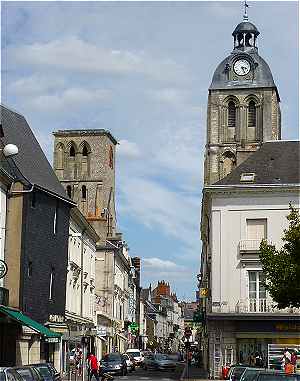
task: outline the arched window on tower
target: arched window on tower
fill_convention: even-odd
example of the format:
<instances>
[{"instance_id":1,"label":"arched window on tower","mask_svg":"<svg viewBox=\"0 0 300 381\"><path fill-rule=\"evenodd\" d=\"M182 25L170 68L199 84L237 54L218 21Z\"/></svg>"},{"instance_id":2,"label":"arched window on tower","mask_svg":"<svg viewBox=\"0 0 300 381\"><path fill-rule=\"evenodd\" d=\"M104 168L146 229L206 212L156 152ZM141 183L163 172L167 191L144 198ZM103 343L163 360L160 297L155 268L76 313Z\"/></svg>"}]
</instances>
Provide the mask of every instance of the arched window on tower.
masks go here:
<instances>
[{"instance_id":1,"label":"arched window on tower","mask_svg":"<svg viewBox=\"0 0 300 381\"><path fill-rule=\"evenodd\" d=\"M227 129L226 140L229 141L233 141L235 140L236 126L236 106L235 102L231 100L231 101L228 102L228 106L227 125Z\"/></svg>"},{"instance_id":2,"label":"arched window on tower","mask_svg":"<svg viewBox=\"0 0 300 381\"><path fill-rule=\"evenodd\" d=\"M69 156L71 157L75 157L75 148L72 144L69 151Z\"/></svg>"},{"instance_id":3,"label":"arched window on tower","mask_svg":"<svg viewBox=\"0 0 300 381\"><path fill-rule=\"evenodd\" d=\"M247 125L247 139L248 141L252 141L256 139L256 127L257 123L256 112L256 105L254 101L252 100L251 99L248 105Z\"/></svg>"},{"instance_id":4,"label":"arched window on tower","mask_svg":"<svg viewBox=\"0 0 300 381\"><path fill-rule=\"evenodd\" d=\"M60 143L56 148L56 169L63 169L64 163L64 146Z\"/></svg>"},{"instance_id":5,"label":"arched window on tower","mask_svg":"<svg viewBox=\"0 0 300 381\"><path fill-rule=\"evenodd\" d=\"M67 190L67 194L69 198L72 198L72 186L70 185L68 185L66 189Z\"/></svg>"},{"instance_id":6,"label":"arched window on tower","mask_svg":"<svg viewBox=\"0 0 300 381\"><path fill-rule=\"evenodd\" d=\"M109 154L109 166L112 170L113 168L114 162L113 164L114 159L113 150L111 146L110 145Z\"/></svg>"},{"instance_id":7,"label":"arched window on tower","mask_svg":"<svg viewBox=\"0 0 300 381\"><path fill-rule=\"evenodd\" d=\"M86 200L87 196L87 190L85 185L83 185L82 188L81 192L82 190L82 199L85 200Z\"/></svg>"},{"instance_id":8,"label":"arched window on tower","mask_svg":"<svg viewBox=\"0 0 300 381\"><path fill-rule=\"evenodd\" d=\"M222 163L222 178L226 176L230 173L232 172L236 165L236 159L234 154L230 151L226 152L222 155L221 165Z\"/></svg>"},{"instance_id":9,"label":"arched window on tower","mask_svg":"<svg viewBox=\"0 0 300 381\"><path fill-rule=\"evenodd\" d=\"M88 149L86 145L84 145L82 152L82 156L85 157L89 156L88 155Z\"/></svg>"}]
</instances>

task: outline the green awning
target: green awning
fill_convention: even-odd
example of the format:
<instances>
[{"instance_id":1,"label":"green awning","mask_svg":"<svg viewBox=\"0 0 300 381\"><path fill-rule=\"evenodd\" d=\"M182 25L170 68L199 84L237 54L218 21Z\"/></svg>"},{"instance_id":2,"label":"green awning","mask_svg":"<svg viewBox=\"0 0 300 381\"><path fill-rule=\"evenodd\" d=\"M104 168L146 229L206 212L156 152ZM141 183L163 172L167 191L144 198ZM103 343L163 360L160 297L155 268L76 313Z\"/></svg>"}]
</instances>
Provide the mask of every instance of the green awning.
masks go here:
<instances>
[{"instance_id":1,"label":"green awning","mask_svg":"<svg viewBox=\"0 0 300 381\"><path fill-rule=\"evenodd\" d=\"M59 333L52 331L43 325L35 321L29 317L20 312L20 311L12 309L8 307L2 306L0 306L0 312L4 313L6 315L14 320L18 321L20 323L29 327L47 338L59 338L61 337L61 333Z\"/></svg>"}]
</instances>

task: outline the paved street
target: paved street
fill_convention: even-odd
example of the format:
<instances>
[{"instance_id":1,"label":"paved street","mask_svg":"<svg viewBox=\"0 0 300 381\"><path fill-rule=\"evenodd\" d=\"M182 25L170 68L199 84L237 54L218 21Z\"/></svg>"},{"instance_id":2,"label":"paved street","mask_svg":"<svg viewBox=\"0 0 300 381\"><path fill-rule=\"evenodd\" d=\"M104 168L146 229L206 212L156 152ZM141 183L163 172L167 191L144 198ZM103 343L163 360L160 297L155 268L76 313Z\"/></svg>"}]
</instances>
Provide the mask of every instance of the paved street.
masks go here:
<instances>
[{"instance_id":1,"label":"paved street","mask_svg":"<svg viewBox=\"0 0 300 381\"><path fill-rule=\"evenodd\" d=\"M115 377L115 380L126 380L135 381L150 380L148 381L155 380L167 381L172 380L179 380L184 366L185 365L181 364L177 367L175 372L163 371L148 370L146 371L143 369L138 368L134 372L130 373L126 376L120 377L122 376Z\"/></svg>"}]
</instances>

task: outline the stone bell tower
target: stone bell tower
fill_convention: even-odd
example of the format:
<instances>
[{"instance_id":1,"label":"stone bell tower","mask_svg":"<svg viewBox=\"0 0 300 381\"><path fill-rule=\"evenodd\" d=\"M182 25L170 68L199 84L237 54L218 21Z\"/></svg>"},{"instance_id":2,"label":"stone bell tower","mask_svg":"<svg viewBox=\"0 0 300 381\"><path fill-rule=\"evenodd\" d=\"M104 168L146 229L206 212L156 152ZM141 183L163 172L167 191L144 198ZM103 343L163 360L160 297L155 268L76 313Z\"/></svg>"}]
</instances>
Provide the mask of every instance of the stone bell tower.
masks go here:
<instances>
[{"instance_id":1,"label":"stone bell tower","mask_svg":"<svg viewBox=\"0 0 300 381\"><path fill-rule=\"evenodd\" d=\"M209 88L207 112L207 140L205 153L204 180L205 185L212 184L226 176L238 165L246 159L250 154L258 149L264 141L281 139L281 130L280 97L269 66L258 53L257 41L260 33L254 24L249 22L245 7L244 21L238 24L232 34L233 38L233 51L218 66L215 71Z\"/></svg>"},{"instance_id":2,"label":"stone bell tower","mask_svg":"<svg viewBox=\"0 0 300 381\"><path fill-rule=\"evenodd\" d=\"M101 239L113 238L116 233L115 192L115 150L117 142L115 138L111 135L109 131L98 129L96 130L62 130L54 132L54 169L58 178L64 187L68 196L76 202L80 210L94 228Z\"/></svg>"}]
</instances>

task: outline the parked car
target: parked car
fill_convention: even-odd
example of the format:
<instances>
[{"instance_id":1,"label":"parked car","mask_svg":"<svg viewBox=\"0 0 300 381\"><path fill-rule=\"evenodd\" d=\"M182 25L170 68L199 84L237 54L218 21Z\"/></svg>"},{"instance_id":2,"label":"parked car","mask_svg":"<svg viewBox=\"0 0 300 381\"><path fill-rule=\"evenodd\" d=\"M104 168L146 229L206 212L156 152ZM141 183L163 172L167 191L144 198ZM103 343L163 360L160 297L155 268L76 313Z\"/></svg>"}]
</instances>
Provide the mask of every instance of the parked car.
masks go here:
<instances>
[{"instance_id":1,"label":"parked car","mask_svg":"<svg viewBox=\"0 0 300 381\"><path fill-rule=\"evenodd\" d=\"M34 367L28 366L24 366L20 367L15 367L13 368L21 377L23 381L43 381L43 377L42 376Z\"/></svg>"},{"instance_id":2,"label":"parked car","mask_svg":"<svg viewBox=\"0 0 300 381\"><path fill-rule=\"evenodd\" d=\"M254 380L255 381L300 381L300 375L295 373L293 374L285 374L284 372L272 371L264 371L259 373L258 373Z\"/></svg>"},{"instance_id":3,"label":"parked car","mask_svg":"<svg viewBox=\"0 0 300 381\"><path fill-rule=\"evenodd\" d=\"M265 370L261 368L257 368L247 367L242 374L240 381L253 381L259 373L265 371Z\"/></svg>"},{"instance_id":4,"label":"parked car","mask_svg":"<svg viewBox=\"0 0 300 381\"><path fill-rule=\"evenodd\" d=\"M37 370L39 372L43 379L43 381L61 381L61 377L60 374L54 367L51 363L41 363L37 364L31 364L30 366Z\"/></svg>"},{"instance_id":5,"label":"parked car","mask_svg":"<svg viewBox=\"0 0 300 381\"><path fill-rule=\"evenodd\" d=\"M134 371L135 370L135 366L134 362L127 353L124 353L123 356L125 358L127 366L127 371L130 372Z\"/></svg>"},{"instance_id":6,"label":"parked car","mask_svg":"<svg viewBox=\"0 0 300 381\"><path fill-rule=\"evenodd\" d=\"M123 376L127 374L127 365L125 357L121 354L117 352L116 352L105 355L104 357L100 362L100 374L106 373L110 374L121 375Z\"/></svg>"},{"instance_id":7,"label":"parked car","mask_svg":"<svg viewBox=\"0 0 300 381\"><path fill-rule=\"evenodd\" d=\"M144 369L146 370L150 369L163 370L168 370L175 371L176 367L176 362L172 359L170 359L168 355L159 353L157 354L153 354L146 357L144 361Z\"/></svg>"},{"instance_id":8,"label":"parked car","mask_svg":"<svg viewBox=\"0 0 300 381\"><path fill-rule=\"evenodd\" d=\"M138 349L129 349L125 352L134 360L136 366L141 366L143 364L144 358L140 350Z\"/></svg>"},{"instance_id":9,"label":"parked car","mask_svg":"<svg viewBox=\"0 0 300 381\"><path fill-rule=\"evenodd\" d=\"M0 381L23 381L22 378L13 368L9 367L0 367Z\"/></svg>"},{"instance_id":10,"label":"parked car","mask_svg":"<svg viewBox=\"0 0 300 381\"><path fill-rule=\"evenodd\" d=\"M241 377L245 370L246 370L247 366L239 365L235 365L230 368L228 375L228 379L231 381L240 381Z\"/></svg>"}]
</instances>

